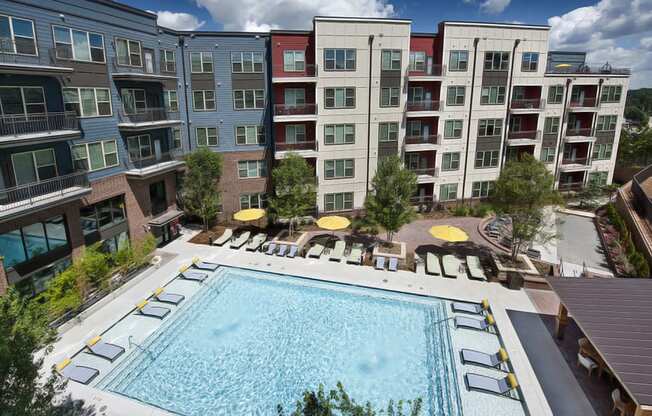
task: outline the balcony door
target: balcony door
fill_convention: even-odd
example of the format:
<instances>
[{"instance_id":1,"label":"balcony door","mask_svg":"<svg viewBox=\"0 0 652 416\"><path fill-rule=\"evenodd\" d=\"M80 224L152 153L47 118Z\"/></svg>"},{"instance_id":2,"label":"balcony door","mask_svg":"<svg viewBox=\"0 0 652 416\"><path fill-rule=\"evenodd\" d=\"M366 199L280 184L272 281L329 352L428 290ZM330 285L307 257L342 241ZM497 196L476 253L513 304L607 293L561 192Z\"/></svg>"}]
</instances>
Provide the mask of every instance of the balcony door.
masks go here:
<instances>
[{"instance_id":1,"label":"balcony door","mask_svg":"<svg viewBox=\"0 0 652 416\"><path fill-rule=\"evenodd\" d=\"M37 151L12 154L12 163L14 170L16 185L23 185L42 181L56 177L57 173L55 153L53 149L43 149Z\"/></svg>"},{"instance_id":2,"label":"balcony door","mask_svg":"<svg viewBox=\"0 0 652 416\"><path fill-rule=\"evenodd\" d=\"M149 73L153 73L154 71L154 54L152 50L147 49L143 49L144 61L145 72Z\"/></svg>"},{"instance_id":3,"label":"balcony door","mask_svg":"<svg viewBox=\"0 0 652 416\"><path fill-rule=\"evenodd\" d=\"M145 112L147 108L146 97L146 92L142 89L126 89L122 88L121 92L123 107L125 114L130 115L141 113Z\"/></svg>"},{"instance_id":4,"label":"balcony door","mask_svg":"<svg viewBox=\"0 0 652 416\"><path fill-rule=\"evenodd\" d=\"M0 87L0 111L3 116L14 115L46 114L46 107L43 89L40 87Z\"/></svg>"},{"instance_id":5,"label":"balcony door","mask_svg":"<svg viewBox=\"0 0 652 416\"><path fill-rule=\"evenodd\" d=\"M150 198L151 206L151 214L154 216L161 214L167 210L167 203L165 185L165 181L161 181L150 184L149 189Z\"/></svg>"},{"instance_id":6,"label":"balcony door","mask_svg":"<svg viewBox=\"0 0 652 416\"><path fill-rule=\"evenodd\" d=\"M286 106L290 106L294 107L301 106L305 105L305 89L299 88L286 88L284 94L284 101Z\"/></svg>"}]
</instances>

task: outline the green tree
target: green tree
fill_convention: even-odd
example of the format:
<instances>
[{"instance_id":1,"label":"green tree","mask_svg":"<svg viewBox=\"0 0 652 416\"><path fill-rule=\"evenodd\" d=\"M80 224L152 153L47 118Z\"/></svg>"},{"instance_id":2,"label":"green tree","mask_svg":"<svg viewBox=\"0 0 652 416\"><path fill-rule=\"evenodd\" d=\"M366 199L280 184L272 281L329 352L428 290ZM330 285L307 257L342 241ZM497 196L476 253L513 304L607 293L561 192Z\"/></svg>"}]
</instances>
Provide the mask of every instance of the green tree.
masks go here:
<instances>
[{"instance_id":1,"label":"green tree","mask_svg":"<svg viewBox=\"0 0 652 416\"><path fill-rule=\"evenodd\" d=\"M219 211L221 196L217 188L222 174L223 162L221 154L213 152L206 148L201 148L186 156L187 171L183 181L182 192L184 207L186 211L201 218L203 223L204 230L207 232L210 222L216 218Z\"/></svg>"},{"instance_id":2,"label":"green tree","mask_svg":"<svg viewBox=\"0 0 652 416\"><path fill-rule=\"evenodd\" d=\"M384 228L387 233L387 239L391 241L394 233L398 231L402 226L412 221L416 214L410 200L417 191L417 178L414 173L404 168L402 160L396 155L379 160L376 173L372 181L372 189L365 201L366 215L370 222Z\"/></svg>"},{"instance_id":3,"label":"green tree","mask_svg":"<svg viewBox=\"0 0 652 416\"><path fill-rule=\"evenodd\" d=\"M422 408L422 399L418 398L413 401L400 401L396 404L391 399L385 409L377 410L368 402L363 405L357 403L346 393L342 384L338 381L337 386L337 390L332 390L327 394L324 390L324 386L320 385L317 391L307 390L303 393L302 401L297 401L295 410L288 416L378 416L382 415L393 416L417 416L421 414ZM277 412L279 416L286 416L283 407L279 404L277 407Z\"/></svg>"},{"instance_id":4,"label":"green tree","mask_svg":"<svg viewBox=\"0 0 652 416\"><path fill-rule=\"evenodd\" d=\"M638 107L632 106L628 106L625 110L624 114L627 119L637 122L641 126L647 126L649 121L649 116L642 110Z\"/></svg>"},{"instance_id":5,"label":"green tree","mask_svg":"<svg viewBox=\"0 0 652 416\"><path fill-rule=\"evenodd\" d=\"M289 153L272 172L272 179L274 187L274 195L268 202L271 209L278 217L288 219L289 223L289 234L293 236L294 230L294 225L301 216L305 215L308 210L314 208L316 200L316 189L313 171L305 159L298 155Z\"/></svg>"},{"instance_id":6,"label":"green tree","mask_svg":"<svg viewBox=\"0 0 652 416\"><path fill-rule=\"evenodd\" d=\"M544 231L546 225L543 208L548 205L561 203L562 199L559 193L554 190L554 177L543 163L526 154L520 160L508 162L496 182L492 197L493 206L499 214L508 216L512 221L512 246L511 253L512 261L516 261L521 249L528 246L535 240L542 241L549 240L555 236Z\"/></svg>"},{"instance_id":7,"label":"green tree","mask_svg":"<svg viewBox=\"0 0 652 416\"><path fill-rule=\"evenodd\" d=\"M624 129L621 132L618 150L617 162L619 166L628 167L633 165L638 166L647 166L652 160L652 129L646 127L639 131L632 132Z\"/></svg>"},{"instance_id":8,"label":"green tree","mask_svg":"<svg viewBox=\"0 0 652 416\"><path fill-rule=\"evenodd\" d=\"M579 191L577 195L580 203L580 208L585 206L591 208L596 207L598 203L597 201L599 197L603 195L603 188L594 180L589 180L586 186Z\"/></svg>"}]
</instances>

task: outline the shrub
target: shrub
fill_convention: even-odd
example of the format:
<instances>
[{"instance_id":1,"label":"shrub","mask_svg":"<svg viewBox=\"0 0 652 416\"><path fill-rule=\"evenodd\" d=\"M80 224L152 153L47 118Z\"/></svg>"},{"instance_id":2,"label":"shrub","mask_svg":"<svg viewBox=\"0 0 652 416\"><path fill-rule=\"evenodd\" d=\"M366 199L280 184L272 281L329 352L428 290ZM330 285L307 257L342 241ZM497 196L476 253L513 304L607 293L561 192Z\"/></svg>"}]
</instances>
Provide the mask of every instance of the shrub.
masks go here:
<instances>
[{"instance_id":1,"label":"shrub","mask_svg":"<svg viewBox=\"0 0 652 416\"><path fill-rule=\"evenodd\" d=\"M71 266L50 281L46 290L39 296L39 300L43 301L46 307L47 312L50 318L53 319L71 310L77 309L82 304L86 289L87 284L84 280L83 276L79 274L75 266Z\"/></svg>"},{"instance_id":2,"label":"shrub","mask_svg":"<svg viewBox=\"0 0 652 416\"><path fill-rule=\"evenodd\" d=\"M468 206L463 205L459 205L451 209L451 211L452 215L460 217L467 216L470 214L471 210Z\"/></svg>"},{"instance_id":3,"label":"shrub","mask_svg":"<svg viewBox=\"0 0 652 416\"><path fill-rule=\"evenodd\" d=\"M109 263L110 256L100 251L100 244L98 243L86 248L85 252L81 258L75 262L75 267L88 283L97 287L103 287L107 284L107 279L111 271Z\"/></svg>"},{"instance_id":4,"label":"shrub","mask_svg":"<svg viewBox=\"0 0 652 416\"><path fill-rule=\"evenodd\" d=\"M472 213L473 216L483 218L487 216L494 211L493 210L491 206L492 205L486 204L480 204L473 208Z\"/></svg>"}]
</instances>

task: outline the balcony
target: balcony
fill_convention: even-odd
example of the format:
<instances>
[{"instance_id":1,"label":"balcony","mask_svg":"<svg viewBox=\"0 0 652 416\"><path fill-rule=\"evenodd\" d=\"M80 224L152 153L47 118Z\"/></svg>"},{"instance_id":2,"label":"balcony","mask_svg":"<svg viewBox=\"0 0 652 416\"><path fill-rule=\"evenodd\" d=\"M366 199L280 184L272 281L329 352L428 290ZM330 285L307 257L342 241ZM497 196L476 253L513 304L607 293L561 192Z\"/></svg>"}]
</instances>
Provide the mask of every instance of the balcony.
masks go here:
<instances>
[{"instance_id":1,"label":"balcony","mask_svg":"<svg viewBox=\"0 0 652 416\"><path fill-rule=\"evenodd\" d=\"M410 202L413 206L426 205L432 204L436 202L436 198L435 195L429 194L431 195L423 195L415 196L410 198Z\"/></svg>"},{"instance_id":2,"label":"balcony","mask_svg":"<svg viewBox=\"0 0 652 416\"><path fill-rule=\"evenodd\" d=\"M182 158L182 151L178 150L160 154L159 156L154 156L146 158L133 159L130 155L128 166L127 175L137 179L145 179L155 175L167 172L180 170L185 165L185 161Z\"/></svg>"},{"instance_id":3,"label":"balcony","mask_svg":"<svg viewBox=\"0 0 652 416\"><path fill-rule=\"evenodd\" d=\"M404 143L406 152L419 151L425 151L436 150L437 145L441 144L441 135L437 134L432 134L430 135L405 136Z\"/></svg>"},{"instance_id":4,"label":"balcony","mask_svg":"<svg viewBox=\"0 0 652 416\"><path fill-rule=\"evenodd\" d=\"M148 108L146 109L137 111L136 113L128 113L123 110L120 111L119 116L120 120L117 126L121 129L129 131L136 131L157 128L169 127L181 124L180 116L180 112L171 112L164 108Z\"/></svg>"},{"instance_id":5,"label":"balcony","mask_svg":"<svg viewBox=\"0 0 652 416\"><path fill-rule=\"evenodd\" d=\"M304 141L300 141L291 143L279 142L275 142L275 159L282 159L290 152L295 153L303 157L316 157L316 152L318 149L317 141L313 140L308 140Z\"/></svg>"},{"instance_id":6,"label":"balcony","mask_svg":"<svg viewBox=\"0 0 652 416\"><path fill-rule=\"evenodd\" d=\"M541 138L541 134L540 130L530 130L526 131L510 131L508 134L508 145L513 146L520 146L535 145L535 141L539 140Z\"/></svg>"},{"instance_id":7,"label":"balcony","mask_svg":"<svg viewBox=\"0 0 652 416\"><path fill-rule=\"evenodd\" d=\"M291 70L293 71L286 70L284 64L273 65L273 70L272 83L289 83L312 82L317 82L317 65L313 64L304 64L303 70Z\"/></svg>"},{"instance_id":8,"label":"balcony","mask_svg":"<svg viewBox=\"0 0 652 416\"><path fill-rule=\"evenodd\" d=\"M432 115L437 115L440 110L440 100L422 100L420 101L416 101L408 102L406 106L406 116L411 117L418 117Z\"/></svg>"},{"instance_id":9,"label":"balcony","mask_svg":"<svg viewBox=\"0 0 652 416\"><path fill-rule=\"evenodd\" d=\"M74 112L55 112L57 113L8 115L0 116L0 146L11 144L12 145L27 141L31 142L41 140L64 140L76 137L81 135L78 118Z\"/></svg>"},{"instance_id":10,"label":"balcony","mask_svg":"<svg viewBox=\"0 0 652 416\"><path fill-rule=\"evenodd\" d=\"M78 199L85 195L89 194L91 190L86 172L77 172L69 175L61 176L46 180L17 186L10 188L0 189L0 220L5 220L23 215L73 200Z\"/></svg>"},{"instance_id":11,"label":"balcony","mask_svg":"<svg viewBox=\"0 0 652 416\"><path fill-rule=\"evenodd\" d=\"M595 97L588 97L590 98L585 98L577 100L571 100L569 104L569 107L573 109L592 109L596 107L597 105L597 101Z\"/></svg>"},{"instance_id":12,"label":"balcony","mask_svg":"<svg viewBox=\"0 0 652 416\"><path fill-rule=\"evenodd\" d=\"M418 183L424 183L433 182L435 178L439 176L439 168L409 168L407 169L417 175L417 179Z\"/></svg>"},{"instance_id":13,"label":"balcony","mask_svg":"<svg viewBox=\"0 0 652 416\"><path fill-rule=\"evenodd\" d=\"M423 69L419 69L409 70L408 75L408 81L440 81L445 68L440 64L434 64L429 67L425 65Z\"/></svg>"},{"instance_id":14,"label":"balcony","mask_svg":"<svg viewBox=\"0 0 652 416\"><path fill-rule=\"evenodd\" d=\"M558 190L563 192L572 191L578 191L582 189L584 185L583 182L565 182L563 183L559 183Z\"/></svg>"},{"instance_id":15,"label":"balcony","mask_svg":"<svg viewBox=\"0 0 652 416\"><path fill-rule=\"evenodd\" d=\"M117 57L113 57L111 62L113 69L111 76L114 81L129 81L152 82L175 81L179 78L174 75L164 75L160 73L154 68L150 71L148 71L145 63L140 67L135 67L118 64Z\"/></svg>"},{"instance_id":16,"label":"balcony","mask_svg":"<svg viewBox=\"0 0 652 416\"><path fill-rule=\"evenodd\" d=\"M565 136L564 141L568 143L581 142L591 142L595 140L592 128L567 128Z\"/></svg>"},{"instance_id":17,"label":"balcony","mask_svg":"<svg viewBox=\"0 0 652 416\"><path fill-rule=\"evenodd\" d=\"M532 99L512 99L510 107L515 112L519 112L535 111L543 109L544 105L544 100L537 98Z\"/></svg>"},{"instance_id":18,"label":"balcony","mask_svg":"<svg viewBox=\"0 0 652 416\"><path fill-rule=\"evenodd\" d=\"M560 167L560 171L565 172L570 172L587 170L590 169L591 159L587 157L577 157L573 158L563 158Z\"/></svg>"},{"instance_id":19,"label":"balcony","mask_svg":"<svg viewBox=\"0 0 652 416\"><path fill-rule=\"evenodd\" d=\"M0 53L0 73L13 74L36 75L44 75L49 76L67 74L74 72L74 68L58 66L55 57L55 51L53 47L48 53L43 54L41 49L41 53L37 56L9 53ZM0 37L0 50L15 50L15 43L12 39L4 37Z\"/></svg>"},{"instance_id":20,"label":"balcony","mask_svg":"<svg viewBox=\"0 0 652 416\"><path fill-rule=\"evenodd\" d=\"M317 117L317 105L313 103L309 103L305 104L274 104L274 121L277 122L312 121L316 121Z\"/></svg>"}]
</instances>

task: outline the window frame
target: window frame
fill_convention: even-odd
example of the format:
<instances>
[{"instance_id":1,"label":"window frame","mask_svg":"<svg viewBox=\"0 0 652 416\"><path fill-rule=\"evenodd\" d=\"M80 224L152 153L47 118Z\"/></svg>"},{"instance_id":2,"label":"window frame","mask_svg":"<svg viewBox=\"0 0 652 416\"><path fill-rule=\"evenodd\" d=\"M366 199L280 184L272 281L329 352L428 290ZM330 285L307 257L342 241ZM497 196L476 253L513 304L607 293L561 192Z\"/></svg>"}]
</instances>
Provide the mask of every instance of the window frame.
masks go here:
<instances>
[{"instance_id":1,"label":"window frame","mask_svg":"<svg viewBox=\"0 0 652 416\"><path fill-rule=\"evenodd\" d=\"M495 185L495 181L474 181L472 184L472 193L471 198L488 198ZM478 189L476 189L476 184L477 186Z\"/></svg>"},{"instance_id":2,"label":"window frame","mask_svg":"<svg viewBox=\"0 0 652 416\"><path fill-rule=\"evenodd\" d=\"M338 123L334 124L324 124L324 144L329 146L334 145L342 145L355 144L355 124L351 123ZM341 128L343 142L338 142L338 132ZM352 130L352 133L346 133L349 128ZM332 135L327 131L332 128ZM352 136L350 142L348 139L349 136ZM332 141L329 140L329 137L332 137Z\"/></svg>"},{"instance_id":3,"label":"window frame","mask_svg":"<svg viewBox=\"0 0 652 416\"><path fill-rule=\"evenodd\" d=\"M468 71L468 65L469 61L468 50L449 50L449 64L447 70L453 72L464 72ZM457 56L456 61L456 65L453 65L454 56ZM460 63L464 62L464 68L461 68ZM461 59L463 55L465 59Z\"/></svg>"},{"instance_id":4,"label":"window frame","mask_svg":"<svg viewBox=\"0 0 652 416\"><path fill-rule=\"evenodd\" d=\"M456 182L454 183L450 183L440 184L439 195L441 203L442 202L454 201L458 199L459 184ZM446 198L444 198L444 191L445 189ZM451 192L455 196L451 198ZM453 190L453 192L450 191Z\"/></svg>"},{"instance_id":5,"label":"window frame","mask_svg":"<svg viewBox=\"0 0 652 416\"><path fill-rule=\"evenodd\" d=\"M324 180L335 180L340 179L355 178L355 159L341 158L343 159L330 159L324 160ZM338 175L338 170L341 170L341 175ZM332 163L332 167L327 166ZM329 176L329 172L333 173ZM339 163L342 166L338 166ZM346 173L350 171L350 174Z\"/></svg>"},{"instance_id":6,"label":"window frame","mask_svg":"<svg viewBox=\"0 0 652 416\"><path fill-rule=\"evenodd\" d=\"M174 50L166 49L162 49L161 51L163 55L163 57L164 69L160 69L165 72L176 73L176 51ZM168 55L167 57L168 52L172 54L172 59L168 61ZM172 69L169 69L168 65L172 63Z\"/></svg>"},{"instance_id":7,"label":"window frame","mask_svg":"<svg viewBox=\"0 0 652 416\"><path fill-rule=\"evenodd\" d=\"M564 85L562 84L548 85L547 104L562 104L564 100ZM555 99L551 101L551 97Z\"/></svg>"},{"instance_id":8,"label":"window frame","mask_svg":"<svg viewBox=\"0 0 652 416\"><path fill-rule=\"evenodd\" d=\"M93 63L106 64L106 51L104 35L100 33L79 29L75 29L71 27L54 24L52 26L52 39L55 49L55 56L57 60L63 60ZM81 32L85 32L88 45L88 51L90 60L85 60L77 58L75 54L73 31ZM92 49L100 49L97 47L92 47L90 40L91 35L96 35L100 37L102 41L102 53L103 59L100 61L93 60L92 53ZM63 44L70 45L72 56L71 58L63 57L59 56L57 50L57 44ZM69 35L70 43L58 41L56 39L56 28L67 30Z\"/></svg>"},{"instance_id":9,"label":"window frame","mask_svg":"<svg viewBox=\"0 0 652 416\"><path fill-rule=\"evenodd\" d=\"M250 124L244 125L235 125L234 128L235 143L237 146L258 145L262 145L266 142L264 129L264 125ZM255 143L249 143L248 141L249 133L252 128L254 131ZM240 142L238 138L243 137L238 131L244 128L244 142Z\"/></svg>"},{"instance_id":10,"label":"window frame","mask_svg":"<svg viewBox=\"0 0 652 416\"><path fill-rule=\"evenodd\" d=\"M107 139L105 140L96 140L83 143L72 144L70 148L71 154L71 158L73 165L76 169L80 169L76 165L76 161L87 160L87 165L86 172L93 172L115 167L120 165L120 159L117 144L117 139ZM89 145L101 143L104 166L100 168L92 168L90 160L90 154ZM85 158L81 158L77 156L74 150L76 148L81 148L82 146L85 150ZM112 155L116 154L116 164L107 164L107 155ZM115 152L106 152L106 143L112 143L115 145Z\"/></svg>"},{"instance_id":11,"label":"window frame","mask_svg":"<svg viewBox=\"0 0 652 416\"><path fill-rule=\"evenodd\" d=\"M261 51L233 51L230 53L231 63L231 69L232 73L264 73L264 53ZM245 58L246 57L250 58L251 64L251 71L245 70L245 63L248 62ZM238 71L234 68L238 63L240 66L240 70ZM239 55L239 60L235 60L233 59ZM260 70L256 70L257 65L259 65ZM259 63L256 57L259 57Z\"/></svg>"},{"instance_id":12,"label":"window frame","mask_svg":"<svg viewBox=\"0 0 652 416\"><path fill-rule=\"evenodd\" d=\"M238 111L249 110L260 110L265 108L265 89L239 89L237 90L233 90L233 109ZM253 98L252 96L254 107L247 107L247 93L253 94ZM237 96L238 92L242 94L242 99L241 99L243 107L240 108L236 106L239 100ZM257 105L259 100L262 101L260 108ZM256 96L260 93L262 94L262 98Z\"/></svg>"},{"instance_id":13,"label":"window frame","mask_svg":"<svg viewBox=\"0 0 652 416\"><path fill-rule=\"evenodd\" d=\"M400 127L398 122L379 122L378 125L378 142L380 143L397 142L399 134ZM392 137L395 136L395 138Z\"/></svg>"},{"instance_id":14,"label":"window frame","mask_svg":"<svg viewBox=\"0 0 652 416\"><path fill-rule=\"evenodd\" d=\"M484 60L483 71L492 72L504 72L509 70L510 52L506 51L485 51L484 56ZM494 67L496 63L496 56L498 53L498 68ZM490 55L492 59L488 59ZM489 62L489 69L487 66Z\"/></svg>"},{"instance_id":15,"label":"window frame","mask_svg":"<svg viewBox=\"0 0 652 416\"><path fill-rule=\"evenodd\" d=\"M602 88L600 102L607 103L619 103L622 99L622 89L623 89L622 85L603 85Z\"/></svg>"},{"instance_id":16,"label":"window frame","mask_svg":"<svg viewBox=\"0 0 652 416\"><path fill-rule=\"evenodd\" d=\"M482 86L481 89L480 105L504 105L506 101L506 86ZM492 99L492 92L495 88L495 103ZM502 93L500 92L502 88Z\"/></svg>"},{"instance_id":17,"label":"window frame","mask_svg":"<svg viewBox=\"0 0 652 416\"><path fill-rule=\"evenodd\" d=\"M172 127L171 131L172 145L172 149L182 149L183 147L182 141L183 139L181 131L181 128L177 126L178 127ZM178 139L177 136L177 131L178 133Z\"/></svg>"},{"instance_id":18,"label":"window frame","mask_svg":"<svg viewBox=\"0 0 652 416\"><path fill-rule=\"evenodd\" d=\"M297 72L301 73L306 71L306 67L305 50L283 50L283 72ZM286 55L292 54L292 62L291 69L287 64L286 59ZM302 63L303 67L302 69L297 69L297 64L298 62ZM302 60L297 60L297 56L301 56Z\"/></svg>"},{"instance_id":19,"label":"window frame","mask_svg":"<svg viewBox=\"0 0 652 416\"><path fill-rule=\"evenodd\" d=\"M324 48L323 55L324 67L324 71L331 72L338 72L347 71L345 72L355 71L357 66L357 49L353 48ZM342 52L344 56L343 57L344 68L337 68L337 58L338 51ZM328 58L327 55L332 50L333 58ZM348 67L349 62L353 62L352 67ZM332 68L329 68L329 62L332 62ZM350 52L352 55L352 59L348 56Z\"/></svg>"},{"instance_id":20,"label":"window frame","mask_svg":"<svg viewBox=\"0 0 652 416\"><path fill-rule=\"evenodd\" d=\"M352 109L356 108L356 87L328 87L324 89L324 109ZM343 106L337 106L337 90L343 90L343 95L344 101ZM329 91L332 91L332 97L333 105L331 106L328 105L328 100L332 98L329 97ZM347 105L348 99L352 99L352 105ZM349 92L353 91L352 97L349 97Z\"/></svg>"},{"instance_id":21,"label":"window frame","mask_svg":"<svg viewBox=\"0 0 652 416\"><path fill-rule=\"evenodd\" d=\"M442 166L441 171L458 171L460 168L460 161L461 157L460 152L443 152L442 155ZM448 161L446 160L448 157Z\"/></svg>"},{"instance_id":22,"label":"window frame","mask_svg":"<svg viewBox=\"0 0 652 416\"><path fill-rule=\"evenodd\" d=\"M523 52L522 57L521 72L538 72L539 53L537 52Z\"/></svg>"},{"instance_id":23,"label":"window frame","mask_svg":"<svg viewBox=\"0 0 652 416\"><path fill-rule=\"evenodd\" d=\"M494 168L498 167L499 157L499 150L485 150L483 151L476 151L474 165L474 169L485 169Z\"/></svg>"},{"instance_id":24,"label":"window frame","mask_svg":"<svg viewBox=\"0 0 652 416\"><path fill-rule=\"evenodd\" d=\"M144 64L143 59L143 53L142 42L138 40L134 40L122 37L115 37L116 63L120 66L134 67L138 68L142 68ZM120 57L118 54L118 45L117 47L119 41L126 41L128 64L120 63ZM138 52L140 64L134 65L132 61L132 55L135 55L135 52L132 52L132 42L138 44Z\"/></svg>"},{"instance_id":25,"label":"window frame","mask_svg":"<svg viewBox=\"0 0 652 416\"><path fill-rule=\"evenodd\" d=\"M54 178L59 176L59 168L57 165L56 153L53 147L32 150L20 152L12 153L10 157L13 175L16 181L18 180L18 176L16 172L16 165L15 156L20 155L31 154L33 164L34 172L36 179L36 183ZM36 153L48 151L52 155L53 163L44 165L38 165ZM54 167L54 175L52 178L40 179L39 169L39 168L43 167Z\"/></svg>"},{"instance_id":26,"label":"window frame","mask_svg":"<svg viewBox=\"0 0 652 416\"><path fill-rule=\"evenodd\" d=\"M219 146L219 131L218 127L195 127L195 143L197 147L215 147ZM206 144L199 144L199 130L205 131ZM215 129L215 135L209 135L209 129ZM211 144L211 139L212 137L216 138L214 144Z\"/></svg>"},{"instance_id":27,"label":"window frame","mask_svg":"<svg viewBox=\"0 0 652 416\"><path fill-rule=\"evenodd\" d=\"M212 51L190 51L189 54L190 66L191 74L195 74L212 73L214 72L214 59ZM199 63L200 63L201 71L196 71L193 65L193 54L196 55L198 54L200 58ZM210 64L210 71L205 70L205 65ZM204 58L209 56L210 58Z\"/></svg>"},{"instance_id":28,"label":"window frame","mask_svg":"<svg viewBox=\"0 0 652 416\"><path fill-rule=\"evenodd\" d=\"M402 53L400 49L381 49L381 71L400 71L402 63ZM389 55L389 62L386 61L386 55ZM386 65L388 62L389 66L387 68ZM398 55L398 59L396 59L396 55Z\"/></svg>"},{"instance_id":29,"label":"window frame","mask_svg":"<svg viewBox=\"0 0 652 416\"><path fill-rule=\"evenodd\" d=\"M446 139L461 139L462 137L464 124L462 119L450 119L444 121L444 131L443 138ZM448 126L453 124L452 131L454 133L458 130L456 127L458 123L460 125L459 129L460 133L459 136L451 135L453 136L448 136L447 134Z\"/></svg>"},{"instance_id":30,"label":"window frame","mask_svg":"<svg viewBox=\"0 0 652 416\"><path fill-rule=\"evenodd\" d=\"M127 152L130 162L140 161L153 159L156 157L154 149L155 149L154 142L150 134L140 134L138 135L130 136L126 137L127 143ZM129 142L134 139L138 141L138 148L139 158L135 160L133 159L131 154L132 150L129 146ZM142 150L147 147L149 155L143 156ZM143 143L146 141L146 144Z\"/></svg>"},{"instance_id":31,"label":"window frame","mask_svg":"<svg viewBox=\"0 0 652 416\"><path fill-rule=\"evenodd\" d=\"M595 144L592 153L592 157L591 155L592 160L610 160L613 155L613 143L602 143L600 144Z\"/></svg>"},{"instance_id":32,"label":"window frame","mask_svg":"<svg viewBox=\"0 0 652 416\"><path fill-rule=\"evenodd\" d=\"M263 192L259 193L245 193L239 195L239 202L240 210L246 209L257 208L266 208L267 204L267 194ZM252 204L252 197L254 197L258 200L256 204ZM243 206L243 198L247 198L247 202L246 206Z\"/></svg>"},{"instance_id":33,"label":"window frame","mask_svg":"<svg viewBox=\"0 0 652 416\"><path fill-rule=\"evenodd\" d=\"M410 51L409 56L408 71L419 72L425 72L426 70L427 56L425 51ZM419 59L422 55L423 59Z\"/></svg>"},{"instance_id":34,"label":"window frame","mask_svg":"<svg viewBox=\"0 0 652 416\"><path fill-rule=\"evenodd\" d=\"M385 108L400 107L400 87L380 87L380 103L379 108ZM389 90L388 94L389 95L385 96L384 92ZM383 102L386 97L388 100L387 102Z\"/></svg>"},{"instance_id":35,"label":"window frame","mask_svg":"<svg viewBox=\"0 0 652 416\"><path fill-rule=\"evenodd\" d=\"M334 193L324 193L324 212L332 212L349 211L353 209L354 199L354 192L338 192ZM341 200L342 204L341 208L338 207L338 196L341 196ZM332 198L332 201L329 201L329 198Z\"/></svg>"},{"instance_id":36,"label":"window frame","mask_svg":"<svg viewBox=\"0 0 652 416\"><path fill-rule=\"evenodd\" d=\"M478 124L478 137L491 137L502 136L504 126L503 119L499 118L489 118L487 119L479 119ZM488 134L490 129L492 129L492 134Z\"/></svg>"},{"instance_id":37,"label":"window frame","mask_svg":"<svg viewBox=\"0 0 652 416\"><path fill-rule=\"evenodd\" d=\"M446 106L464 106L465 104L466 90L466 86L462 85L448 85L446 93ZM453 98L453 102L451 102L451 90L454 90ZM462 94L459 94L460 89L462 92ZM461 103L459 99L459 98L461 97Z\"/></svg>"},{"instance_id":38,"label":"window frame","mask_svg":"<svg viewBox=\"0 0 652 416\"><path fill-rule=\"evenodd\" d=\"M41 86L23 86L3 85L5 86L0 86L0 90L5 89L19 89L21 97L21 102L23 109L23 114L14 113L16 114L5 114L2 105L2 100L0 96L0 115L15 116L21 116L28 117L31 115L43 115L48 113L47 104L47 100L45 96L44 88ZM25 89L36 89L40 90L40 93L43 98L43 101L38 103L34 102L28 103L25 98ZM43 107L44 112L27 112L28 105L39 105Z\"/></svg>"},{"instance_id":39,"label":"window frame","mask_svg":"<svg viewBox=\"0 0 652 416\"><path fill-rule=\"evenodd\" d=\"M541 153L540 160L544 163L554 163L554 162L556 155L556 148L553 146L547 146L541 148Z\"/></svg>"},{"instance_id":40,"label":"window frame","mask_svg":"<svg viewBox=\"0 0 652 416\"><path fill-rule=\"evenodd\" d=\"M301 123L294 123L290 124L285 124L285 143L290 144L294 144L304 142L306 142L306 125ZM292 140L287 140L292 136ZM289 134L291 130L292 134Z\"/></svg>"},{"instance_id":41,"label":"window frame","mask_svg":"<svg viewBox=\"0 0 652 416\"><path fill-rule=\"evenodd\" d=\"M12 44L12 51L7 51L0 48L0 54L7 54L23 56L39 56L39 51L34 20L15 16L7 14L1 13L0 17L7 17L10 31L10 37ZM32 30L32 38L21 35L16 35L14 28L14 19L30 22ZM16 37L23 39L31 39L33 43L35 53L33 54L18 52L16 44Z\"/></svg>"},{"instance_id":42,"label":"window frame","mask_svg":"<svg viewBox=\"0 0 652 416\"><path fill-rule=\"evenodd\" d=\"M113 112L111 91L109 88L99 87L62 87L62 92L64 103L64 111L73 111L71 110L65 110L65 104L76 104L79 106L79 118L113 117ZM96 115L84 115L84 108L82 104L82 97L81 90L93 90L94 99L95 105ZM66 95L64 91L71 90L76 91L77 102L65 102ZM109 103L110 114L100 114L99 107L99 103ZM106 92L109 99L108 101L98 101L97 96L97 90L102 90Z\"/></svg>"},{"instance_id":43,"label":"window frame","mask_svg":"<svg viewBox=\"0 0 652 416\"><path fill-rule=\"evenodd\" d=\"M267 166L265 165L266 161L264 160L237 160L238 178L241 179L250 179L267 178ZM255 163L256 176L249 176L249 174L251 167L249 166L253 163ZM246 163L246 169L243 170L242 165ZM246 176L242 176L242 171L246 171Z\"/></svg>"},{"instance_id":44,"label":"window frame","mask_svg":"<svg viewBox=\"0 0 652 416\"><path fill-rule=\"evenodd\" d=\"M217 110L216 105L216 99L215 90L192 90L192 107L193 111L198 112L208 112ZM201 98L202 108L197 108L196 94L201 94ZM213 94L213 99L207 99L206 95L207 92ZM206 104L210 102L214 103L213 104L212 108L208 108Z\"/></svg>"},{"instance_id":45,"label":"window frame","mask_svg":"<svg viewBox=\"0 0 652 416\"><path fill-rule=\"evenodd\" d=\"M180 112L179 108L178 93L176 89L172 90L163 90L164 98L164 104L167 112ZM171 99L172 93L174 93L175 99L173 100ZM177 105L173 108L171 105L173 102Z\"/></svg>"},{"instance_id":46,"label":"window frame","mask_svg":"<svg viewBox=\"0 0 652 416\"><path fill-rule=\"evenodd\" d=\"M125 115L132 115L146 113L148 108L147 101L147 93L145 89L141 88L120 88L120 95L122 103L122 109ZM135 113L128 113L125 107L125 92L127 96L130 94L133 96ZM136 92L142 92L143 98L142 100L136 100ZM140 112L137 103L140 102L144 103L144 107Z\"/></svg>"},{"instance_id":47,"label":"window frame","mask_svg":"<svg viewBox=\"0 0 652 416\"><path fill-rule=\"evenodd\" d=\"M611 132L616 130L618 121L618 115L612 114L607 115L598 115L596 122L596 132Z\"/></svg>"},{"instance_id":48,"label":"window frame","mask_svg":"<svg viewBox=\"0 0 652 416\"><path fill-rule=\"evenodd\" d=\"M558 134L560 129L561 121L559 116L552 116L550 117L545 117L544 120L544 125L543 134Z\"/></svg>"}]
</instances>

